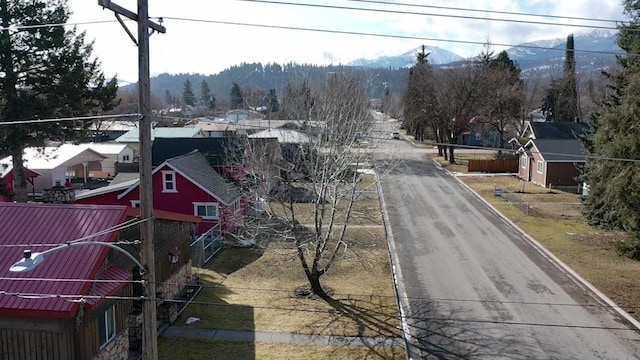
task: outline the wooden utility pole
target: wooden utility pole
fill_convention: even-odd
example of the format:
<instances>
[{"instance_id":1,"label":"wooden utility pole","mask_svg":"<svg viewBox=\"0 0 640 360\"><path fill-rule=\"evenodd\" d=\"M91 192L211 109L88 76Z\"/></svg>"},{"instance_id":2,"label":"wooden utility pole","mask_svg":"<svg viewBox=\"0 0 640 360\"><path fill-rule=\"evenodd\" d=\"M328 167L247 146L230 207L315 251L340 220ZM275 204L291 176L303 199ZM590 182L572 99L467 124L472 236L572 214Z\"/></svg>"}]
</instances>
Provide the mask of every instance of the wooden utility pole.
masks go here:
<instances>
[{"instance_id":1,"label":"wooden utility pole","mask_svg":"<svg viewBox=\"0 0 640 360\"><path fill-rule=\"evenodd\" d=\"M154 360L158 358L157 343L156 295L155 274L153 203L152 174L151 169L152 160L151 151L152 142L151 135L150 79L149 62L149 29L163 33L167 32L164 27L148 20L148 0L138 0L138 10L137 14L127 10L113 3L109 0L98 0L98 4L113 11L116 17L132 39L138 45L139 65L138 95L140 116L139 125L140 158L139 163L140 183L139 187L141 212L140 239L142 244L141 255L141 262L147 267L143 306L142 358L146 360ZM137 22L138 26L137 42L121 19L120 14Z\"/></svg>"}]
</instances>

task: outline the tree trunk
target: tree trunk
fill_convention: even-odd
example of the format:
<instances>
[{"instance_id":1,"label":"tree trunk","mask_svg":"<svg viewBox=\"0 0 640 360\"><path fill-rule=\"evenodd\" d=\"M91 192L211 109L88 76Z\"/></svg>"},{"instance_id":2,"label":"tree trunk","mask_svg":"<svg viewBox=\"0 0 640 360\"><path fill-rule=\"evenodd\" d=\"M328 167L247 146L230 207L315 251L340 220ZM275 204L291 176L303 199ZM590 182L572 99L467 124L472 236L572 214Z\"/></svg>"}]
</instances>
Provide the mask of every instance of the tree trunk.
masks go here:
<instances>
[{"instance_id":1,"label":"tree trunk","mask_svg":"<svg viewBox=\"0 0 640 360\"><path fill-rule=\"evenodd\" d=\"M27 180L23 160L23 146L11 150L12 161L13 165L14 185L15 189L8 189L14 192L14 200L18 202L28 202L28 197Z\"/></svg>"},{"instance_id":2,"label":"tree trunk","mask_svg":"<svg viewBox=\"0 0 640 360\"><path fill-rule=\"evenodd\" d=\"M320 296L324 296L325 294L320 282L320 275L316 273L312 272L306 274L313 294Z\"/></svg>"},{"instance_id":3,"label":"tree trunk","mask_svg":"<svg viewBox=\"0 0 640 360\"><path fill-rule=\"evenodd\" d=\"M448 147L449 153L449 163L451 164L455 164L454 150L455 148L454 146L450 146Z\"/></svg>"}]
</instances>

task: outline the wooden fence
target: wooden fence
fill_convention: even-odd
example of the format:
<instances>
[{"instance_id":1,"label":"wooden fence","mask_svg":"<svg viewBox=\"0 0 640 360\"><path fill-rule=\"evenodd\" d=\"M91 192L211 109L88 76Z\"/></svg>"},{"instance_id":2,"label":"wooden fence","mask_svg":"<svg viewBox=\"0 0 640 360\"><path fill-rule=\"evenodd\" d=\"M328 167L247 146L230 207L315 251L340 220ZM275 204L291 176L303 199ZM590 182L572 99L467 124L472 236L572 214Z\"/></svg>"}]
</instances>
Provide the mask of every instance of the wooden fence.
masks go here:
<instances>
[{"instance_id":1,"label":"wooden fence","mask_svg":"<svg viewBox=\"0 0 640 360\"><path fill-rule=\"evenodd\" d=\"M518 168L519 162L517 159L513 160L512 159L506 160L477 160L470 159L468 162L468 171L471 172L501 173L518 173Z\"/></svg>"}]
</instances>

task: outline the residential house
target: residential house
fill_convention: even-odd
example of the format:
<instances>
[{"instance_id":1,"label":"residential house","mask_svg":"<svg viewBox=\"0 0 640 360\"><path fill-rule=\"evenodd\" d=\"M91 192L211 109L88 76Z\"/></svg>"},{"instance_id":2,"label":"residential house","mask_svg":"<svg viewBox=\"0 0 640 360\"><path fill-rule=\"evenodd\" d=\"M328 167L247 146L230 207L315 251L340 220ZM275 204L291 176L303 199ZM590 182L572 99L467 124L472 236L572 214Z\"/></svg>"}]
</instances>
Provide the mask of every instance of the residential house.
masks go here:
<instances>
[{"instance_id":1,"label":"residential house","mask_svg":"<svg viewBox=\"0 0 640 360\"><path fill-rule=\"evenodd\" d=\"M154 168L152 178L154 209L169 211L201 217L202 221L198 227L197 233L201 234L214 227L218 226L223 233L228 233L236 229L242 222L246 213L246 200L240 188L222 177L209 163L201 153L195 151L190 153L168 159ZM76 195L76 202L86 204L116 204L134 207L139 207L139 179L135 179L81 193Z\"/></svg>"},{"instance_id":2,"label":"residential house","mask_svg":"<svg viewBox=\"0 0 640 360\"><path fill-rule=\"evenodd\" d=\"M90 126L89 129L91 136L86 141L95 142L112 141L128 132L129 131L138 127L138 121L95 120Z\"/></svg>"},{"instance_id":3,"label":"residential house","mask_svg":"<svg viewBox=\"0 0 640 360\"><path fill-rule=\"evenodd\" d=\"M122 206L0 203L0 234L0 289L7 292L0 297L0 358L21 359L128 359L130 349L140 350L141 316L139 298L142 293L141 285L132 281L140 278L139 270L131 260L121 252L102 246L78 246L47 255L46 260L33 270L25 273L9 272L10 266L23 257L23 249L38 252L79 239L95 242L129 242L139 238L139 224L124 221L140 215L136 210ZM190 238L196 224L201 220L197 217L156 210L154 217L155 268L157 297L166 300L182 297L184 286L192 281L191 266ZM172 322L177 316L177 302L158 302L158 319ZM135 247L124 244L120 247L135 257L140 257ZM45 281L28 279L50 279Z\"/></svg>"},{"instance_id":4,"label":"residential house","mask_svg":"<svg viewBox=\"0 0 640 360\"><path fill-rule=\"evenodd\" d=\"M520 161L518 177L522 179L544 187L557 186L577 186L579 182L577 178L580 174L580 168L586 161L584 150L578 136L588 131L589 125L585 123L542 122L530 122L525 128L523 136L528 141L517 150Z\"/></svg>"},{"instance_id":5,"label":"residential house","mask_svg":"<svg viewBox=\"0 0 640 360\"><path fill-rule=\"evenodd\" d=\"M467 129L460 135L459 144L477 147L484 147L501 148L503 145L499 134L495 126L480 116L475 116L470 119L467 125Z\"/></svg>"},{"instance_id":6,"label":"residential house","mask_svg":"<svg viewBox=\"0 0 640 360\"><path fill-rule=\"evenodd\" d=\"M8 157L9 158L0 159L0 182L4 183L5 189L9 192L14 192L15 188L14 175L13 169L12 158ZM41 175L34 171L29 169L25 169L25 173L26 179L28 183L29 190L34 191L34 184L33 179ZM0 202L10 202L14 200L9 196L5 196L0 194Z\"/></svg>"},{"instance_id":7,"label":"residential house","mask_svg":"<svg viewBox=\"0 0 640 360\"><path fill-rule=\"evenodd\" d=\"M203 137L207 137L201 129L190 127L155 127L151 129L151 140L153 141L157 138L182 138ZM126 144L134 150L135 154L139 154L139 129L135 128L114 140L118 143Z\"/></svg>"},{"instance_id":8,"label":"residential house","mask_svg":"<svg viewBox=\"0 0 640 360\"><path fill-rule=\"evenodd\" d=\"M41 175L33 178L32 193L40 193L44 190L56 185L63 185L75 178L83 179L85 183L91 171L102 171L101 162L107 158L92 149L82 146L70 144L63 144L58 147L30 148L26 148L23 156L24 166ZM13 157L10 156L0 160L0 163L10 163Z\"/></svg>"},{"instance_id":9,"label":"residential house","mask_svg":"<svg viewBox=\"0 0 640 360\"><path fill-rule=\"evenodd\" d=\"M238 122L234 122L223 120L208 121L204 119L200 118L189 122L186 126L191 127L199 128L205 133L207 137L228 137L234 134L237 135L243 135L252 134L270 128L276 128L291 124L296 124L300 123L299 121L285 120L257 119L248 119Z\"/></svg>"},{"instance_id":10,"label":"residential house","mask_svg":"<svg viewBox=\"0 0 640 360\"><path fill-rule=\"evenodd\" d=\"M0 358L17 360L46 359L127 359L129 352L127 317L132 309L132 269L124 267L109 260L110 248L98 246L84 246L65 249L47 256L45 261L32 271L21 273L10 272L11 265L23 258L24 249L39 252L67 242L91 236L91 241L112 243L118 239L118 231L103 231L121 225L126 217L126 208L118 206L86 206L22 203L0 203L0 261L0 288L4 292L0 297ZM122 297L121 301L105 297Z\"/></svg>"},{"instance_id":11,"label":"residential house","mask_svg":"<svg viewBox=\"0 0 640 360\"><path fill-rule=\"evenodd\" d=\"M253 119L261 119L264 117L261 113L251 110L236 109L228 111L225 115L225 120L231 122L238 122Z\"/></svg>"},{"instance_id":12,"label":"residential house","mask_svg":"<svg viewBox=\"0 0 640 360\"><path fill-rule=\"evenodd\" d=\"M106 157L101 162L101 171L90 172L89 176L93 178L106 178L116 176L116 163L132 163L134 159L134 150L125 144L111 143L90 143L88 144L81 144L79 145L93 150Z\"/></svg>"}]
</instances>

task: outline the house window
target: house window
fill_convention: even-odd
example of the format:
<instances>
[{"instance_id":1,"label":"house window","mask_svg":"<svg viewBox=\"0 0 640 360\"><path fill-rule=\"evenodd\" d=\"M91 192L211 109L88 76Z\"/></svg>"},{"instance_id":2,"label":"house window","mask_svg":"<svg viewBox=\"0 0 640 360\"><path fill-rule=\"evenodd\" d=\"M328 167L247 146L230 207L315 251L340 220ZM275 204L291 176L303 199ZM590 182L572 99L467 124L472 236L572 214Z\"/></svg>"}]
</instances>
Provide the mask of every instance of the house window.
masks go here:
<instances>
[{"instance_id":1,"label":"house window","mask_svg":"<svg viewBox=\"0 0 640 360\"><path fill-rule=\"evenodd\" d=\"M122 158L123 162L129 162L130 160L130 156L128 155L123 155Z\"/></svg>"},{"instance_id":2,"label":"house window","mask_svg":"<svg viewBox=\"0 0 640 360\"><path fill-rule=\"evenodd\" d=\"M162 171L163 185L163 192L177 192L176 187L176 175L175 171Z\"/></svg>"},{"instance_id":3,"label":"house window","mask_svg":"<svg viewBox=\"0 0 640 360\"><path fill-rule=\"evenodd\" d=\"M520 164L521 162L521 167L523 168L527 168L528 157L526 156L522 156L521 159Z\"/></svg>"},{"instance_id":4,"label":"house window","mask_svg":"<svg viewBox=\"0 0 640 360\"><path fill-rule=\"evenodd\" d=\"M140 200L131 200L130 203L131 203L131 207L135 208L139 208L140 206Z\"/></svg>"},{"instance_id":5,"label":"house window","mask_svg":"<svg viewBox=\"0 0 640 360\"><path fill-rule=\"evenodd\" d=\"M537 161L537 172L541 174L543 173L543 161Z\"/></svg>"},{"instance_id":6,"label":"house window","mask_svg":"<svg viewBox=\"0 0 640 360\"><path fill-rule=\"evenodd\" d=\"M201 217L204 219L219 219L219 211L217 203L194 203L194 215Z\"/></svg>"},{"instance_id":7,"label":"house window","mask_svg":"<svg viewBox=\"0 0 640 360\"><path fill-rule=\"evenodd\" d=\"M104 314L101 315L98 320L99 331L99 335L100 347L102 347L114 338L116 334L115 306L113 305L107 309Z\"/></svg>"},{"instance_id":8,"label":"house window","mask_svg":"<svg viewBox=\"0 0 640 360\"><path fill-rule=\"evenodd\" d=\"M234 209L235 213L236 213L240 212L241 208L241 201L239 197L234 203Z\"/></svg>"},{"instance_id":9,"label":"house window","mask_svg":"<svg viewBox=\"0 0 640 360\"><path fill-rule=\"evenodd\" d=\"M476 142L477 141L481 141L482 139L482 134L480 132L476 132L475 135Z\"/></svg>"}]
</instances>

